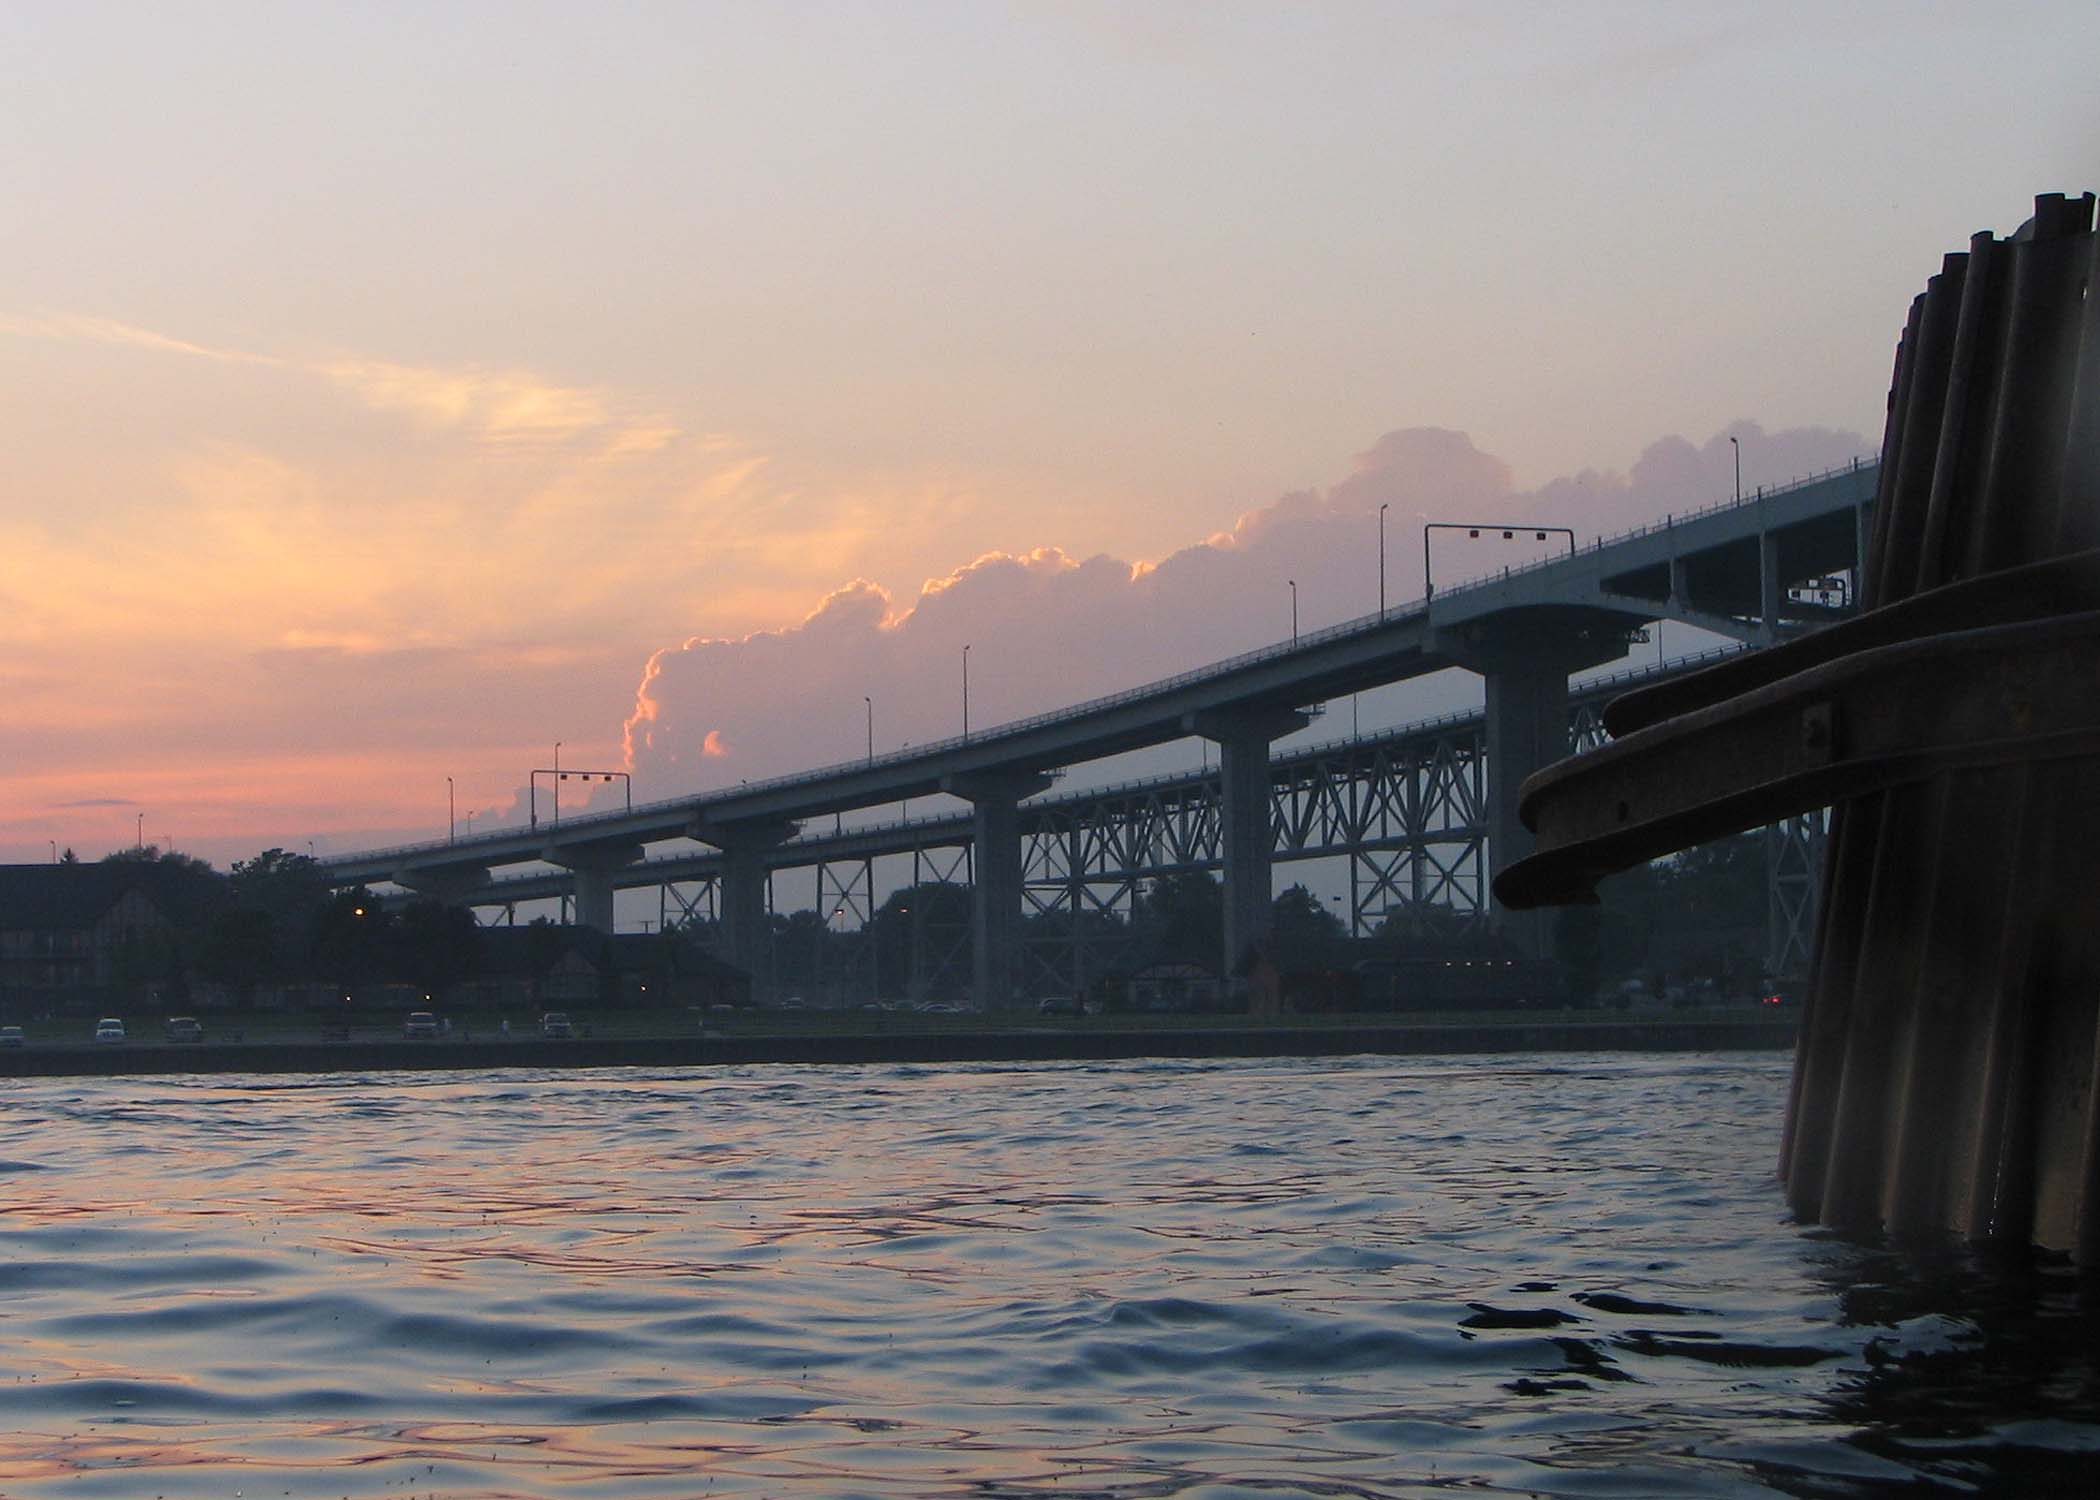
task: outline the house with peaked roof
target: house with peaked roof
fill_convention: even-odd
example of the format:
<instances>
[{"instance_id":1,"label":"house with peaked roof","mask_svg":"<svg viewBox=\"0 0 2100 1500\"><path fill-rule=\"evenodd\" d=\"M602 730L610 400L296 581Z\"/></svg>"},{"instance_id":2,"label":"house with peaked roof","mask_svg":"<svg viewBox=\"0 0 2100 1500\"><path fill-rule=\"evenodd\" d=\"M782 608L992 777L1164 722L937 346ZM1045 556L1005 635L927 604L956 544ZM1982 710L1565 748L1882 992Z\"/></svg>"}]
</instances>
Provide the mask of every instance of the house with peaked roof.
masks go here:
<instances>
[{"instance_id":1,"label":"house with peaked roof","mask_svg":"<svg viewBox=\"0 0 2100 1500\"><path fill-rule=\"evenodd\" d=\"M85 1005L169 974L176 932L203 919L198 873L142 860L62 864L0 865L0 1003L44 1007L76 999Z\"/></svg>"}]
</instances>

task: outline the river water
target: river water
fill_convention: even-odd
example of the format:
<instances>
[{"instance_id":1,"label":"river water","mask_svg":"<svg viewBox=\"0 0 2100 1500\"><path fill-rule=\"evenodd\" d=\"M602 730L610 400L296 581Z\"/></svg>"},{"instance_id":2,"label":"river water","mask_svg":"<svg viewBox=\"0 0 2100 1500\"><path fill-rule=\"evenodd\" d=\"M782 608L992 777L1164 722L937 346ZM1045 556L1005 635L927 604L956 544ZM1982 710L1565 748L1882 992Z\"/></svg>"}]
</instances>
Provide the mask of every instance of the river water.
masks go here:
<instances>
[{"instance_id":1,"label":"river water","mask_svg":"<svg viewBox=\"0 0 2100 1500\"><path fill-rule=\"evenodd\" d=\"M911 1067L17 1081L0 1098L0 1497L324 1497L1103 1496L1805 1496L2100 1493L2100 1328L2088 1288L2061 1270L1855 1243L1790 1223L1771 1175L1787 1083L1781 1055Z\"/></svg>"}]
</instances>

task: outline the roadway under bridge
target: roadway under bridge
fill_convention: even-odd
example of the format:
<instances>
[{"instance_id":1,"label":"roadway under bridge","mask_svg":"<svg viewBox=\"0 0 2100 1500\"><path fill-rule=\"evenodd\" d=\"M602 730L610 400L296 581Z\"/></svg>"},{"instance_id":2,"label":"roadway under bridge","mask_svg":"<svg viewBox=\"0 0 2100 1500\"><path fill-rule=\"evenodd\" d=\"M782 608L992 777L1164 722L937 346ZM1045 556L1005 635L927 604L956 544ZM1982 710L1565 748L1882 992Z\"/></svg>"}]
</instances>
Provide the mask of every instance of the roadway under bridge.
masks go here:
<instances>
[{"instance_id":1,"label":"roadway under bridge","mask_svg":"<svg viewBox=\"0 0 2100 1500\"><path fill-rule=\"evenodd\" d=\"M980 1008L1000 1009L1032 985L1021 935L1023 912L1070 912L1077 942L1083 912L1126 904L1139 881L1181 869L1219 869L1225 886L1224 973L1267 937L1276 860L1347 856L1352 930L1411 902L1486 914L1524 952L1546 951L1543 918L1491 905L1490 877L1532 850L1516 806L1524 778L1582 745L1611 686L1570 690L1570 678L1621 658L1655 620L1681 621L1756 650L1850 615L1879 472L1862 464L1679 517L1152 684L942 742L774 779L535 826L335 857L321 863L338 885L385 884L468 907L566 896L579 921L611 931L615 889L658 886L692 916L707 902L723 957L763 979L774 876L795 867L814 870L819 906L865 917L873 903L872 859L894 853L934 862L930 879L965 879L971 890L971 987ZM1484 677L1484 711L1276 756L1272 743L1307 726L1321 703L1457 667ZM1216 745L1215 765L1141 783L1045 797L1058 775L1073 766L1194 736ZM1812 820L1797 820L1777 841L1775 908L1773 964L1783 971L1805 927ZM814 823L943 792L970 804L966 814L817 833ZM681 851L652 859L649 846L676 841Z\"/></svg>"}]
</instances>

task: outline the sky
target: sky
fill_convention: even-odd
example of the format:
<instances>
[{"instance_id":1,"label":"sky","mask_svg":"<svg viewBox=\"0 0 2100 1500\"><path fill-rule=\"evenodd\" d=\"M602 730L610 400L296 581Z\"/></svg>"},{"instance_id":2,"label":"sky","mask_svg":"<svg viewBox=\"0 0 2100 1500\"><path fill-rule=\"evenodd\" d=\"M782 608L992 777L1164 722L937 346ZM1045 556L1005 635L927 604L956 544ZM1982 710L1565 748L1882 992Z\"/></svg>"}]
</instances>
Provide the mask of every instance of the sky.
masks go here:
<instances>
[{"instance_id":1,"label":"sky","mask_svg":"<svg viewBox=\"0 0 2100 1500\"><path fill-rule=\"evenodd\" d=\"M1395 602L1420 595L1422 520L1519 517L1606 533L1728 496L1736 436L1748 487L1876 450L1895 339L1912 296L1973 231L2016 229L2036 193L2100 187L2100 6L1933 5L889 4L10 5L0 9L0 786L0 860L97 855L143 838L225 864L268 846L339 852L511 819L533 767L628 770L641 800L794 770L955 732L966 643L975 726L1140 682L1289 635L1292 580L1305 629L1375 609L1377 507L1389 506L1388 585ZM1365 727L1448 706L1385 692ZM1459 575L1510 559L1444 555L1432 565Z\"/></svg>"}]
</instances>

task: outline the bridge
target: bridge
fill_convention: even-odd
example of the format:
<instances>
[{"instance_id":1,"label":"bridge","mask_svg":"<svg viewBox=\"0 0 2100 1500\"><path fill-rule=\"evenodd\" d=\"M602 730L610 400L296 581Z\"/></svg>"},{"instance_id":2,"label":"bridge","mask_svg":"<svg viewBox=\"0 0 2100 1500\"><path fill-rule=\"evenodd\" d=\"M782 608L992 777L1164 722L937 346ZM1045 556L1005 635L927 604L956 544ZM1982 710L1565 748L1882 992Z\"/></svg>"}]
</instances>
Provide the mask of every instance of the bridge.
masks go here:
<instances>
[{"instance_id":1,"label":"bridge","mask_svg":"<svg viewBox=\"0 0 2100 1500\"><path fill-rule=\"evenodd\" d=\"M1808 587L1859 569L1878 477L1877 465L1865 462L1662 522L1125 692L935 743L787 776L529 827L331 857L322 866L339 885L388 883L461 906L501 904L567 890L580 921L610 932L616 888L703 879L716 906L722 957L754 973L762 969L771 875L797 865L817 866L821 907L826 867L915 848L967 846L970 852L972 989L982 1007L1007 1005L1021 980L1021 916L1055 885L1073 910L1157 862L1090 855L1069 837L1065 855L1046 852L1045 819L1089 826L1100 849L1129 834L1083 812L1131 794L1168 796L1210 820L1200 863L1222 869L1225 891L1224 971L1267 935L1275 859L1344 852L1374 891L1393 896L1397 858L1406 868L1406 899L1482 900L1485 877L1530 852L1533 840L1518 818L1518 791L1527 776L1568 753L1576 714L1568 679L1619 658L1650 622L1677 620L1754 647L1777 643L1848 615L1857 588ZM1465 729L1476 749L1439 752L1477 788L1465 822L1438 826L1435 756L1408 758L1435 726L1373 736L1345 753L1329 747L1272 759L1272 743L1307 726L1322 702L1457 667L1485 678L1485 710ZM1043 799L1065 768L1193 736L1217 745L1217 768L1143 789L1110 789ZM1293 808L1276 790L1321 752L1328 768L1308 795L1330 807L1376 807L1381 796L1416 809L1409 827L1342 818L1326 840L1293 842ZM971 807L936 830L924 821L804 837L807 822L942 792ZM1494 909L1493 918L1525 952L1544 953L1546 932L1538 915ZM703 843L714 852L649 859L648 846L675 840ZM493 871L525 863L552 866L558 875L496 878ZM1352 899L1352 927L1367 910Z\"/></svg>"}]
</instances>

